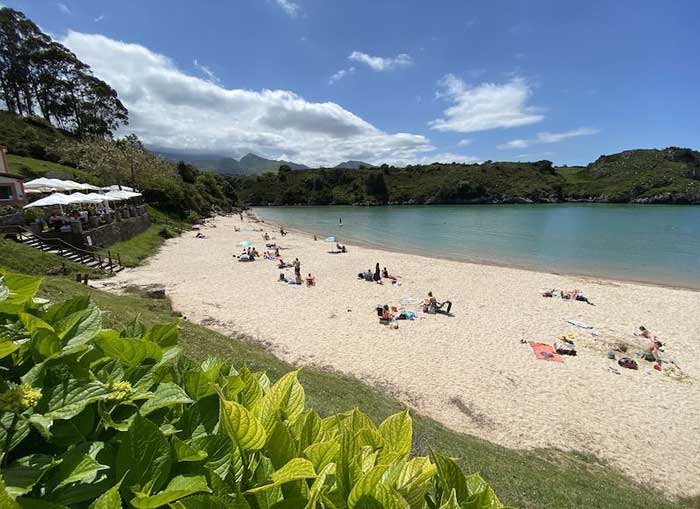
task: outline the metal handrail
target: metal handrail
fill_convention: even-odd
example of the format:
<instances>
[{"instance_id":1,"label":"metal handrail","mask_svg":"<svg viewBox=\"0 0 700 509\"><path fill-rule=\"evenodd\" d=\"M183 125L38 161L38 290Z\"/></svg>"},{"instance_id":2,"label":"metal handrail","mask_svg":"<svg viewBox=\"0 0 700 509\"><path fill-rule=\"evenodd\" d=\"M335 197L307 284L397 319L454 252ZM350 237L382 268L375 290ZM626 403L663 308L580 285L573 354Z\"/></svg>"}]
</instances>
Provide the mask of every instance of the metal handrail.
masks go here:
<instances>
[{"instance_id":1,"label":"metal handrail","mask_svg":"<svg viewBox=\"0 0 700 509\"><path fill-rule=\"evenodd\" d=\"M60 249L58 254L62 256L64 247L75 252L80 256L81 264L86 254L90 258L98 262L101 270L104 263L100 253L86 250L77 247L59 238L47 238L37 234L23 225L6 225L0 227L0 232L12 230L12 233L18 233L21 241L23 232L30 233L32 237L38 239L41 245ZM109 271L113 273L114 265L109 254ZM119 254L115 253L119 261L121 260ZM20 230L19 232L15 230Z\"/></svg>"}]
</instances>

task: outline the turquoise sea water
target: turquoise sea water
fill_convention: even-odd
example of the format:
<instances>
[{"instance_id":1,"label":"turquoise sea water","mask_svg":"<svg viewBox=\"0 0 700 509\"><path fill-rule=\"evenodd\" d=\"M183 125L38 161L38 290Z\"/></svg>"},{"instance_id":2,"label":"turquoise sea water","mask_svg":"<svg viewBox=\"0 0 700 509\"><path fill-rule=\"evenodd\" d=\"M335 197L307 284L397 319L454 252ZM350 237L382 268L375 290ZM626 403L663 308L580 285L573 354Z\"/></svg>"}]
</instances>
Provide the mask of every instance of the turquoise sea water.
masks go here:
<instances>
[{"instance_id":1,"label":"turquoise sea water","mask_svg":"<svg viewBox=\"0 0 700 509\"><path fill-rule=\"evenodd\" d=\"M700 206L665 206L578 204L556 204L549 205L408 206L388 207L278 207L256 208L255 213L263 219L322 236L336 235L341 242L358 243L389 249L460 260L515 265L538 270L598 276L696 288L700 288ZM343 227L338 226L339 217L343 222Z\"/></svg>"}]
</instances>

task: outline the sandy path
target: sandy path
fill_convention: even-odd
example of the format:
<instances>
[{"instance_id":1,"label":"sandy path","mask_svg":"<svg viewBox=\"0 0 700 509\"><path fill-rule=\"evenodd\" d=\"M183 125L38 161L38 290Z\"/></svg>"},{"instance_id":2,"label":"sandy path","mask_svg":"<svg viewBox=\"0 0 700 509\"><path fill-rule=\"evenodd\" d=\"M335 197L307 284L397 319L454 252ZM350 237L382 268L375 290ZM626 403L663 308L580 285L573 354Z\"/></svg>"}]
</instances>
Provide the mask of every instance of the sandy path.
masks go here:
<instances>
[{"instance_id":1,"label":"sandy path","mask_svg":"<svg viewBox=\"0 0 700 509\"><path fill-rule=\"evenodd\" d=\"M330 245L292 232L281 241L285 261L300 257L303 275L311 271L319 281L316 287L292 287L277 282L279 271L272 260L241 264L231 257L243 240L253 240L262 248L261 233L234 232L234 225L242 226L237 218L218 218L205 230L208 240L195 239L191 233L170 241L148 265L122 273L108 284L127 285L164 284L175 307L195 322L218 323L221 330L240 332L266 342L277 355L298 365L328 366L391 389L404 402L451 427L512 448L548 447L571 448L596 454L639 481L648 482L672 495L700 494L700 301L700 293L688 291L448 261L350 246L348 254L328 255ZM693 379L683 384L651 369L651 365L642 360L638 371L618 368L621 374L610 373L605 352L583 346L597 343L590 333L565 323L573 317L596 326L596 331L613 331L628 336L642 323L667 342L665 357L676 361ZM440 299L452 299L454 317L420 314L417 321L401 321L398 331L379 325L373 308L377 304L397 304L402 296L424 297L429 289ZM561 334L571 332L576 335L580 354L561 363L536 361L529 346L520 343L520 338L551 343ZM357 273L377 263L402 276L402 285L377 285L357 280ZM543 288L581 288L597 306L539 297Z\"/></svg>"}]
</instances>

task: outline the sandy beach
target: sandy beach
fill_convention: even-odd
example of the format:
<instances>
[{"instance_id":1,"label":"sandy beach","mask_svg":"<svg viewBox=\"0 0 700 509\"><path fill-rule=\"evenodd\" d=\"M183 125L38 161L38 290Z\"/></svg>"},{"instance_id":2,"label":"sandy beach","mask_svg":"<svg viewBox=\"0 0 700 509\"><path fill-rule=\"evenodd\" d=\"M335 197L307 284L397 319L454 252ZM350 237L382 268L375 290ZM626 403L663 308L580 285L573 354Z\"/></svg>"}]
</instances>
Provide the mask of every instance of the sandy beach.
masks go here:
<instances>
[{"instance_id":1,"label":"sandy beach","mask_svg":"<svg viewBox=\"0 0 700 509\"><path fill-rule=\"evenodd\" d=\"M311 365L339 370L388 390L411 407L455 429L513 448L555 447L593 453L633 478L676 496L700 494L700 334L700 292L451 261L350 246L346 254L328 254L333 245L293 231L283 238L268 225L241 221L236 217L217 217L202 230L207 239L196 239L193 232L168 241L158 255L144 266L124 272L100 284L115 291L127 286L162 284L175 307L189 319L228 333L241 333L260 341L278 356L299 366ZM235 231L233 226L265 228L284 249L280 253L285 262L300 258L302 274L312 273L318 282L314 287L294 286L278 282L280 272L275 261L238 262L233 255L241 252L240 242L251 239L261 253L266 249L261 232ZM414 304L418 319L398 321L398 330L380 324L374 308L378 303L398 306L407 296L422 300L431 290L439 300L451 299L453 316L423 314ZM675 361L689 377L679 381L634 355L634 332L643 324L666 344L662 358ZM536 360L529 345L521 340L552 344L561 334L574 334L579 355L556 362ZM628 354L639 362L639 370L624 369L605 355L617 340L632 344ZM376 284L359 280L356 275L378 263L400 278L400 284ZM543 289L581 289L596 305L541 297ZM594 326L589 330L566 323L569 318Z\"/></svg>"}]
</instances>

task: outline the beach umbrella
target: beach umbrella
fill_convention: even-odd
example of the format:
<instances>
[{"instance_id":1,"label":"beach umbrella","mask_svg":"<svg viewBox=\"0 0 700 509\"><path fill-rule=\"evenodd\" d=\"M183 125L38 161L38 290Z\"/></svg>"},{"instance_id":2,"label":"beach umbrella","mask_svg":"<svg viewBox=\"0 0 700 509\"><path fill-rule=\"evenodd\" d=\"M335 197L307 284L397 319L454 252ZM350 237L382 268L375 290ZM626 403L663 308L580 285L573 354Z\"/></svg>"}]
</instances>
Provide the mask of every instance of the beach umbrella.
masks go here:
<instances>
[{"instance_id":1,"label":"beach umbrella","mask_svg":"<svg viewBox=\"0 0 700 509\"><path fill-rule=\"evenodd\" d=\"M251 247L253 246L253 242L247 240L242 242L241 243L240 245L245 248Z\"/></svg>"},{"instance_id":2,"label":"beach umbrella","mask_svg":"<svg viewBox=\"0 0 700 509\"><path fill-rule=\"evenodd\" d=\"M111 185L111 186L102 187L101 189L104 191L124 191L133 192L134 190L132 187L115 185Z\"/></svg>"},{"instance_id":3,"label":"beach umbrella","mask_svg":"<svg viewBox=\"0 0 700 509\"><path fill-rule=\"evenodd\" d=\"M77 192L69 195L70 202L73 204L87 204L89 203L94 204L101 203L105 200L103 198L84 194L80 192Z\"/></svg>"},{"instance_id":4,"label":"beach umbrella","mask_svg":"<svg viewBox=\"0 0 700 509\"><path fill-rule=\"evenodd\" d=\"M335 236L330 236L323 240L326 242L337 242L337 240Z\"/></svg>"},{"instance_id":5,"label":"beach umbrella","mask_svg":"<svg viewBox=\"0 0 700 509\"><path fill-rule=\"evenodd\" d=\"M46 197L33 202L23 207L28 208L43 207L68 205L72 203L70 196L60 193L54 193Z\"/></svg>"}]
</instances>

